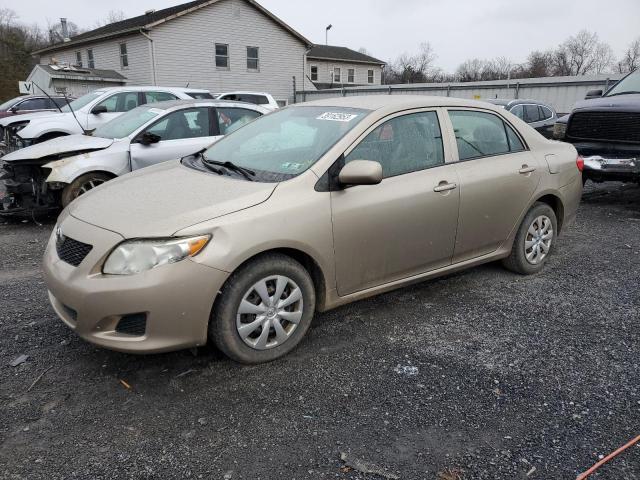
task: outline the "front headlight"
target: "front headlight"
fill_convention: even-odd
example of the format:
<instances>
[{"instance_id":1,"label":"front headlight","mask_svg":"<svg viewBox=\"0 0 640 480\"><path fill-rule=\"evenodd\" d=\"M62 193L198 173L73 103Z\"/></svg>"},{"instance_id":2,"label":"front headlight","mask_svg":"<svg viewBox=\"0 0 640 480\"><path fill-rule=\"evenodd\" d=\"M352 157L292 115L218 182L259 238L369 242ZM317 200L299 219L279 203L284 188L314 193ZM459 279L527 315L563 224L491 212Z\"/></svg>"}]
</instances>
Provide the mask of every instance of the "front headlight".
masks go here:
<instances>
[{"instance_id":1,"label":"front headlight","mask_svg":"<svg viewBox=\"0 0 640 480\"><path fill-rule=\"evenodd\" d=\"M117 275L132 275L164 265L174 263L196 255L204 248L211 238L209 235L195 237L164 239L141 239L126 241L117 246L108 257L103 267L103 273Z\"/></svg>"},{"instance_id":2,"label":"front headlight","mask_svg":"<svg viewBox=\"0 0 640 480\"><path fill-rule=\"evenodd\" d=\"M562 123L558 122L554 124L553 133L553 137L556 139L561 140L565 138L567 127L567 123Z\"/></svg>"}]
</instances>

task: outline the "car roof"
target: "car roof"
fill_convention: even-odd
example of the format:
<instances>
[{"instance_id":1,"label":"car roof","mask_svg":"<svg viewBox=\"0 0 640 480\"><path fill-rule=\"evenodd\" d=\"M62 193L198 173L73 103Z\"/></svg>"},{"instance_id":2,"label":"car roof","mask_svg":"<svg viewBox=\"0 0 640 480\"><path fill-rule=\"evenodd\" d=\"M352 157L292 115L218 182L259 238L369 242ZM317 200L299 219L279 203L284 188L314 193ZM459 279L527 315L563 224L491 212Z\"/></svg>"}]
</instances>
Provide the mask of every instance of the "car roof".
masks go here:
<instances>
[{"instance_id":1,"label":"car roof","mask_svg":"<svg viewBox=\"0 0 640 480\"><path fill-rule=\"evenodd\" d=\"M224 92L217 94L218 96L234 94L241 94L248 95L246 94L253 95L258 95L269 96L271 95L265 92L247 91L230 91L228 92Z\"/></svg>"},{"instance_id":2,"label":"car roof","mask_svg":"<svg viewBox=\"0 0 640 480\"><path fill-rule=\"evenodd\" d=\"M181 87L150 86L122 86L120 87L115 87L101 88L94 91L97 92L125 91L170 91L203 93L210 93L208 90L204 89Z\"/></svg>"},{"instance_id":3,"label":"car roof","mask_svg":"<svg viewBox=\"0 0 640 480\"><path fill-rule=\"evenodd\" d=\"M355 108L369 110L376 110L389 109L396 110L435 107L474 107L487 109L499 110L497 108L485 102L473 100L450 97L429 96L417 95L401 95L379 95L340 97L312 101L300 104L294 104L293 107L305 106L338 107Z\"/></svg>"},{"instance_id":4,"label":"car roof","mask_svg":"<svg viewBox=\"0 0 640 480\"><path fill-rule=\"evenodd\" d=\"M227 100L205 99L195 99L191 100L172 100L141 105L140 107L148 107L166 110L193 107L240 107L254 110L266 113L267 109L255 104Z\"/></svg>"}]
</instances>

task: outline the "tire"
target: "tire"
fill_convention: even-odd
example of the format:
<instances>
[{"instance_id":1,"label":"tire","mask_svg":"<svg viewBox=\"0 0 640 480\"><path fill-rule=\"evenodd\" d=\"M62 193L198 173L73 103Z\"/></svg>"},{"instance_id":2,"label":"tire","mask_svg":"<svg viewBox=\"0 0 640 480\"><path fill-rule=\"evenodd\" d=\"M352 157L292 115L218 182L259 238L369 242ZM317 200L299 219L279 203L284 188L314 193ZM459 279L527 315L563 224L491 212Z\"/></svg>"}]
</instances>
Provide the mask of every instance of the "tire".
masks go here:
<instances>
[{"instance_id":1,"label":"tire","mask_svg":"<svg viewBox=\"0 0 640 480\"><path fill-rule=\"evenodd\" d=\"M79 177L65 187L62 193L61 200L62 207L65 208L74 200L79 196L95 187L112 179L110 175L100 172L90 172Z\"/></svg>"},{"instance_id":2,"label":"tire","mask_svg":"<svg viewBox=\"0 0 640 480\"><path fill-rule=\"evenodd\" d=\"M315 311L316 298L314 285L308 272L300 263L285 255L273 253L261 256L240 267L225 283L213 308L209 328L209 337L220 350L233 360L246 364L255 364L269 362L285 355L295 348L304 336L310 325ZM276 305L298 298L298 291L301 298L279 310ZM254 287L265 285L261 295ZM281 292L277 300L274 300L278 293L279 287Z\"/></svg>"},{"instance_id":3,"label":"tire","mask_svg":"<svg viewBox=\"0 0 640 480\"><path fill-rule=\"evenodd\" d=\"M540 272L554 249L558 231L557 224L557 218L553 209L545 203L537 202L531 208L525 216L518 230L510 255L503 260L503 265L509 270L524 275L530 275ZM538 256L536 256L536 243L538 247ZM535 236L529 230L537 232ZM551 236L547 237L550 232Z\"/></svg>"}]
</instances>

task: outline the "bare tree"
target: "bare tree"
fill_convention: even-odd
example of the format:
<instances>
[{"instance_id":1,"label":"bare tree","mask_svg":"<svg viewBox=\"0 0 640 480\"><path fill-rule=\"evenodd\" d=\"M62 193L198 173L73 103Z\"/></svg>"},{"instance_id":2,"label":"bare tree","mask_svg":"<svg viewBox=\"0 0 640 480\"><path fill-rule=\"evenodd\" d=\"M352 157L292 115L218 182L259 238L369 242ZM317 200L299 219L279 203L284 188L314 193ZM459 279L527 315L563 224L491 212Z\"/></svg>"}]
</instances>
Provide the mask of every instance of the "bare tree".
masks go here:
<instances>
[{"instance_id":1,"label":"bare tree","mask_svg":"<svg viewBox=\"0 0 640 480\"><path fill-rule=\"evenodd\" d=\"M613 61L613 53L611 48L608 44L600 41L597 33L584 30L569 38L554 51L552 55L552 66L554 75L585 75L595 73L602 73L609 69Z\"/></svg>"},{"instance_id":2,"label":"bare tree","mask_svg":"<svg viewBox=\"0 0 640 480\"><path fill-rule=\"evenodd\" d=\"M419 51L415 54L404 53L399 56L397 60L390 62L386 72L386 83L420 83L434 81L441 75L440 69L435 66L435 60L437 57L432 46L426 42L422 42L419 47Z\"/></svg>"},{"instance_id":3,"label":"bare tree","mask_svg":"<svg viewBox=\"0 0 640 480\"><path fill-rule=\"evenodd\" d=\"M631 43L628 48L623 55L622 59L617 63L617 69L619 73L628 73L634 71L640 67L640 37L639 37Z\"/></svg>"},{"instance_id":4,"label":"bare tree","mask_svg":"<svg viewBox=\"0 0 640 480\"><path fill-rule=\"evenodd\" d=\"M31 52L45 45L45 37L37 25L27 26L19 23L17 15L11 9L0 9L0 62L3 71L0 77L0 97L2 101L18 94L18 80L25 80L35 63Z\"/></svg>"},{"instance_id":5,"label":"bare tree","mask_svg":"<svg viewBox=\"0 0 640 480\"><path fill-rule=\"evenodd\" d=\"M94 24L94 28L100 28L100 27L125 20L127 18L125 13L121 10L111 10L105 18L101 20L99 20Z\"/></svg>"}]
</instances>

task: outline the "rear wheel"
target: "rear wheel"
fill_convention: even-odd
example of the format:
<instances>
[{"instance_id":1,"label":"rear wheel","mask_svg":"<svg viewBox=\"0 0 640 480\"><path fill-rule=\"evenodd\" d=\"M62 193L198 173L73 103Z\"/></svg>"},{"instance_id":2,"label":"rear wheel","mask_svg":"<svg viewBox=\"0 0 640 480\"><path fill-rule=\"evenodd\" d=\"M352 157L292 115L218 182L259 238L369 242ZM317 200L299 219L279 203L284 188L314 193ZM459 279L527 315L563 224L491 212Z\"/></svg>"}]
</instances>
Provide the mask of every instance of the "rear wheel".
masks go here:
<instances>
[{"instance_id":1,"label":"rear wheel","mask_svg":"<svg viewBox=\"0 0 640 480\"><path fill-rule=\"evenodd\" d=\"M503 265L510 270L525 275L533 274L541 271L554 247L557 233L557 219L554 211L549 205L542 203L535 203L521 223L509 256L503 260Z\"/></svg>"},{"instance_id":2,"label":"rear wheel","mask_svg":"<svg viewBox=\"0 0 640 480\"><path fill-rule=\"evenodd\" d=\"M112 178L110 175L100 172L90 172L79 177L65 187L62 194L61 201L63 209L79 196L108 181Z\"/></svg>"},{"instance_id":3,"label":"rear wheel","mask_svg":"<svg viewBox=\"0 0 640 480\"><path fill-rule=\"evenodd\" d=\"M232 359L242 363L253 364L272 361L290 352L302 339L309 327L315 311L315 292L313 283L307 271L301 264L287 256L280 254L267 254L250 262L234 272L222 289L213 311L209 329L209 336L218 348Z\"/></svg>"}]
</instances>

